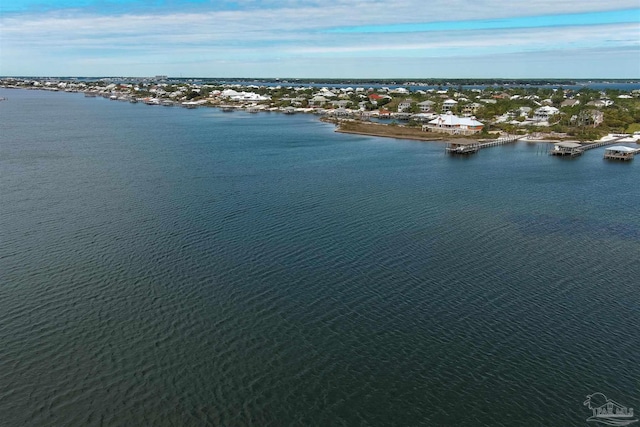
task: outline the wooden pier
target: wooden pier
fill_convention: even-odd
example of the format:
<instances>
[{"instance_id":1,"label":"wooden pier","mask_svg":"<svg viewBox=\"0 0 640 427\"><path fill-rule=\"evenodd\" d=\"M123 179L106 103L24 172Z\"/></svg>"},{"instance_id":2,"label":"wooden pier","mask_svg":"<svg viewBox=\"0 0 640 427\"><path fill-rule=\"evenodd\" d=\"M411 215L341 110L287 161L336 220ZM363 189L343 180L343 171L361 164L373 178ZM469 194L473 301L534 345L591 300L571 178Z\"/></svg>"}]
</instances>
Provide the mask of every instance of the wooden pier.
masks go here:
<instances>
[{"instance_id":1,"label":"wooden pier","mask_svg":"<svg viewBox=\"0 0 640 427\"><path fill-rule=\"evenodd\" d=\"M446 154L459 155L465 155L472 154L476 153L479 149L480 143L476 141L462 140L458 140L447 143L445 150Z\"/></svg>"},{"instance_id":2,"label":"wooden pier","mask_svg":"<svg viewBox=\"0 0 640 427\"><path fill-rule=\"evenodd\" d=\"M492 141L482 143L475 141L464 140L452 141L448 143L445 152L452 155L459 154L472 154L477 153L480 149L503 145L514 142L523 137L522 136L508 135Z\"/></svg>"},{"instance_id":3,"label":"wooden pier","mask_svg":"<svg viewBox=\"0 0 640 427\"><path fill-rule=\"evenodd\" d=\"M498 138L496 140L483 143L480 143L479 147L480 149L503 145L514 142L524 137L525 136L508 135L507 136Z\"/></svg>"},{"instance_id":4,"label":"wooden pier","mask_svg":"<svg viewBox=\"0 0 640 427\"><path fill-rule=\"evenodd\" d=\"M614 146L606 149L604 155L604 159L612 160L627 161L633 160L635 154L640 153L640 149L635 149L630 147L624 146Z\"/></svg>"},{"instance_id":5,"label":"wooden pier","mask_svg":"<svg viewBox=\"0 0 640 427\"><path fill-rule=\"evenodd\" d=\"M586 151L592 149L601 147L614 144L616 142L629 137L629 135L618 135L612 139L601 141L596 141L596 142L585 145L584 144L581 148L582 151Z\"/></svg>"},{"instance_id":6,"label":"wooden pier","mask_svg":"<svg viewBox=\"0 0 640 427\"><path fill-rule=\"evenodd\" d=\"M556 156L568 156L572 157L579 156L585 151L605 146L611 145L619 141L628 137L628 135L615 135L613 139L602 140L586 144L582 144L571 142L559 142L554 144L554 148L548 153Z\"/></svg>"}]
</instances>

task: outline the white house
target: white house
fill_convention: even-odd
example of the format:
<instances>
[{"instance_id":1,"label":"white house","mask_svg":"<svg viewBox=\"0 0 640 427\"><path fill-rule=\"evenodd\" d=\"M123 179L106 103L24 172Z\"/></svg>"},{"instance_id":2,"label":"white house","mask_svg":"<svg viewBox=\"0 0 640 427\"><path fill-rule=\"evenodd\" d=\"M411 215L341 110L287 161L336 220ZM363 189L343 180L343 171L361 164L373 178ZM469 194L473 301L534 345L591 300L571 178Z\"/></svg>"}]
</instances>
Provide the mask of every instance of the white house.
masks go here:
<instances>
[{"instance_id":1,"label":"white house","mask_svg":"<svg viewBox=\"0 0 640 427\"><path fill-rule=\"evenodd\" d=\"M601 100L596 100L588 102L587 104L588 106L603 107L607 107L613 105L614 102L610 100L606 99L599 99Z\"/></svg>"},{"instance_id":2,"label":"white house","mask_svg":"<svg viewBox=\"0 0 640 427\"><path fill-rule=\"evenodd\" d=\"M320 106L324 105L324 104L329 101L325 97L320 95L316 95L309 100L308 103L309 106Z\"/></svg>"},{"instance_id":3,"label":"white house","mask_svg":"<svg viewBox=\"0 0 640 427\"><path fill-rule=\"evenodd\" d=\"M429 130L435 132L440 132L454 134L468 135L477 133L483 130L484 124L476 120L472 117L460 117L450 113L440 115L423 126L423 130Z\"/></svg>"},{"instance_id":4,"label":"white house","mask_svg":"<svg viewBox=\"0 0 640 427\"><path fill-rule=\"evenodd\" d=\"M413 102L413 101L409 99L405 99L398 104L397 111L400 112L404 112L410 109Z\"/></svg>"},{"instance_id":5,"label":"white house","mask_svg":"<svg viewBox=\"0 0 640 427\"><path fill-rule=\"evenodd\" d=\"M442 107L442 111L445 112L451 111L458 103L458 102L452 99L448 99L444 101Z\"/></svg>"},{"instance_id":6,"label":"white house","mask_svg":"<svg viewBox=\"0 0 640 427\"><path fill-rule=\"evenodd\" d=\"M552 117L559 113L559 111L557 108L550 106L544 106L539 108L534 111L534 121L540 122L544 121L548 122Z\"/></svg>"},{"instance_id":7,"label":"white house","mask_svg":"<svg viewBox=\"0 0 640 427\"><path fill-rule=\"evenodd\" d=\"M423 101L417 104L421 112L429 112L432 108L434 104L434 102L429 100L425 100L427 101Z\"/></svg>"}]
</instances>

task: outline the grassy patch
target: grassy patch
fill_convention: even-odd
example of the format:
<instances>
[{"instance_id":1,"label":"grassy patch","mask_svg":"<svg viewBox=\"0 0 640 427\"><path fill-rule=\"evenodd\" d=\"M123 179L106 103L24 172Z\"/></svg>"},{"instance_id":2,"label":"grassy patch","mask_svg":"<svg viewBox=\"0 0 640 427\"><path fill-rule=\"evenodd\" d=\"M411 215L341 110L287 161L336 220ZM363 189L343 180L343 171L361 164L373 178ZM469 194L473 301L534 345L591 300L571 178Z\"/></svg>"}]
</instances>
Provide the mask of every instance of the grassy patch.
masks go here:
<instances>
[{"instance_id":1,"label":"grassy patch","mask_svg":"<svg viewBox=\"0 0 640 427\"><path fill-rule=\"evenodd\" d=\"M626 133L632 133L640 131L640 123L633 123L629 125L626 130Z\"/></svg>"},{"instance_id":2,"label":"grassy patch","mask_svg":"<svg viewBox=\"0 0 640 427\"><path fill-rule=\"evenodd\" d=\"M423 132L420 127L409 127L398 125L389 125L355 121L341 121L338 125L338 132L353 133L385 137L431 141L442 139L442 135L435 135L429 132Z\"/></svg>"}]
</instances>

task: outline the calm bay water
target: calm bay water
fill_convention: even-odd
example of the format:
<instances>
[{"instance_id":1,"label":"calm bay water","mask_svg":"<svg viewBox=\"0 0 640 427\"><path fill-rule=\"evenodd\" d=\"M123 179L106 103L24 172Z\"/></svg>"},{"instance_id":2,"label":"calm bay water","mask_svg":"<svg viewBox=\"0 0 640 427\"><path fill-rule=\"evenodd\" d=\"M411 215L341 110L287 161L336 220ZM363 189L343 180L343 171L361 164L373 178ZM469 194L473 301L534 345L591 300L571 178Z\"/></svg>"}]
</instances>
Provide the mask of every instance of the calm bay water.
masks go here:
<instances>
[{"instance_id":1,"label":"calm bay water","mask_svg":"<svg viewBox=\"0 0 640 427\"><path fill-rule=\"evenodd\" d=\"M488 149L466 159L445 157L443 145L338 134L314 117L149 107L61 93L0 90L0 154L0 417L2 425L191 425L260 426L310 425L551 426L585 425L591 412L581 403L596 390L626 406L640 408L640 221L639 158L627 164L604 162L599 148L569 162L546 155L546 145L524 143Z\"/></svg>"}]
</instances>

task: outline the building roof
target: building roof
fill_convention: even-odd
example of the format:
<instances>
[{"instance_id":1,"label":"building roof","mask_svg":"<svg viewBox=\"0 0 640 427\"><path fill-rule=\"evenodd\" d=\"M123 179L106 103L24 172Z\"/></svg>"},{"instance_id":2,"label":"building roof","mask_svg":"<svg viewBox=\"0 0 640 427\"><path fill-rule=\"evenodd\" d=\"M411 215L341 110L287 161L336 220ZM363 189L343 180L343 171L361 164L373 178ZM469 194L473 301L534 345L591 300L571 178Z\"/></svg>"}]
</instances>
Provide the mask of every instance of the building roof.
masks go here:
<instances>
[{"instance_id":1,"label":"building roof","mask_svg":"<svg viewBox=\"0 0 640 427\"><path fill-rule=\"evenodd\" d=\"M551 106L543 106L534 111L536 112L534 113L541 114L539 113L546 114L555 114L559 112L560 111L556 108Z\"/></svg>"},{"instance_id":2,"label":"building roof","mask_svg":"<svg viewBox=\"0 0 640 427\"><path fill-rule=\"evenodd\" d=\"M454 141L449 142L453 145L479 145L479 142L474 140L458 139Z\"/></svg>"},{"instance_id":3,"label":"building roof","mask_svg":"<svg viewBox=\"0 0 640 427\"><path fill-rule=\"evenodd\" d=\"M581 144L572 142L560 142L553 144L559 147L566 148L577 148L581 147Z\"/></svg>"},{"instance_id":4,"label":"building roof","mask_svg":"<svg viewBox=\"0 0 640 427\"><path fill-rule=\"evenodd\" d=\"M627 153L638 151L635 149L630 147L624 146L614 146L606 149L606 151L624 152Z\"/></svg>"},{"instance_id":5,"label":"building roof","mask_svg":"<svg viewBox=\"0 0 640 427\"><path fill-rule=\"evenodd\" d=\"M441 126L473 126L471 127L480 126L484 124L472 118L466 117L461 117L451 114L441 114L436 118L428 122L431 124Z\"/></svg>"}]
</instances>

